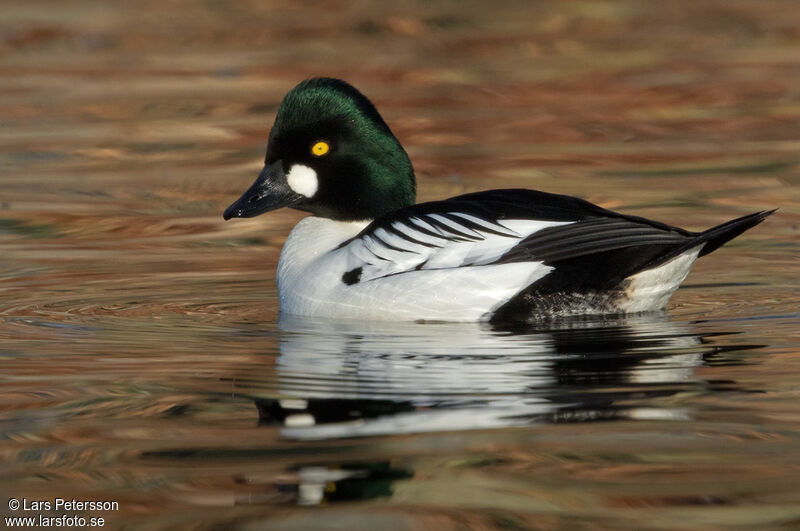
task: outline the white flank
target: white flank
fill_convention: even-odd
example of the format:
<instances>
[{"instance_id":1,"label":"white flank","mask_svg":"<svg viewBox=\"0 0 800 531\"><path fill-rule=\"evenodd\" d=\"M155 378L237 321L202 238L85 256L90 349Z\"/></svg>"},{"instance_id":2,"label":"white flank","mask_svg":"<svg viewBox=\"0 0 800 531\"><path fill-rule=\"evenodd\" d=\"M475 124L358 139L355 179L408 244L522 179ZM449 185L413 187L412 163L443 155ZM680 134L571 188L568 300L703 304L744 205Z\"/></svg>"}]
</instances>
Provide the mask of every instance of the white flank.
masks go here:
<instances>
[{"instance_id":1,"label":"white flank","mask_svg":"<svg viewBox=\"0 0 800 531\"><path fill-rule=\"evenodd\" d=\"M291 168L287 175L287 182L291 189L297 193L309 198L314 196L318 188L318 181L317 174L315 170L305 165L295 164Z\"/></svg>"},{"instance_id":2,"label":"white flank","mask_svg":"<svg viewBox=\"0 0 800 531\"><path fill-rule=\"evenodd\" d=\"M636 312L651 311L661 309L666 305L670 297L687 276L702 247L700 245L680 255L668 262L658 267L640 272L628 278L629 284L626 290L627 300L620 304L620 310L627 312Z\"/></svg>"},{"instance_id":3,"label":"white flank","mask_svg":"<svg viewBox=\"0 0 800 531\"><path fill-rule=\"evenodd\" d=\"M409 321L421 319L457 321L473 321L488 317L490 313L526 286L549 273L553 268L537 262L522 262L482 266L483 252L498 257L519 239L488 235L487 239L476 242L446 242L445 249L435 249L452 260L429 269L424 261L432 257L418 252L435 250L411 244L416 252L395 251L369 238L357 239L338 250L339 244L356 235L367 223L341 222L310 216L298 223L289 236L280 257L277 279L282 312L298 315L376 320L394 319ZM359 267L363 268L359 281L350 285L343 283L342 275ZM380 229L376 234L398 244L409 246L409 242ZM465 257L478 258L471 267L461 267ZM378 259L371 251L380 254L384 259Z\"/></svg>"}]
</instances>

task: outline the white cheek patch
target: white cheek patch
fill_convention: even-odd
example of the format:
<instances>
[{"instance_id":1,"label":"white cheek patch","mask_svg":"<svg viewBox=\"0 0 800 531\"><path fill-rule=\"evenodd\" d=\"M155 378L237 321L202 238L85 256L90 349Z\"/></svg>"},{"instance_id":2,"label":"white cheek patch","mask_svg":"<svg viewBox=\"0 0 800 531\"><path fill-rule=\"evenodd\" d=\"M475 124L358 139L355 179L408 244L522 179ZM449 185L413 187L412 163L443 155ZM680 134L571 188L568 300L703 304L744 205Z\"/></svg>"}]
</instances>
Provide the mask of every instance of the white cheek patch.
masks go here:
<instances>
[{"instance_id":1,"label":"white cheek patch","mask_svg":"<svg viewBox=\"0 0 800 531\"><path fill-rule=\"evenodd\" d=\"M313 197L318 188L318 181L317 174L315 170L305 165L295 164L290 169L286 177L288 184L293 191L308 198Z\"/></svg>"}]
</instances>

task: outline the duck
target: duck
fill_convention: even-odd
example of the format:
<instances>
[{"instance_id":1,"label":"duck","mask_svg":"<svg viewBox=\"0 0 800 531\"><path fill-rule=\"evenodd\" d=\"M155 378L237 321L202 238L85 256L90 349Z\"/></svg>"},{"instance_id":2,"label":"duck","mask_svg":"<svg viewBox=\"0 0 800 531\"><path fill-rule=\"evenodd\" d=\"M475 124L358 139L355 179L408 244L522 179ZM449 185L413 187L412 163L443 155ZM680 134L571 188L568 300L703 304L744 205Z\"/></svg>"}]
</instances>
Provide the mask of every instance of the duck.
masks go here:
<instances>
[{"instance_id":1,"label":"duck","mask_svg":"<svg viewBox=\"0 0 800 531\"><path fill-rule=\"evenodd\" d=\"M392 321L480 321L492 323L517 323L564 316L623 314L660 311L687 276L694 262L761 222L775 210L755 212L700 232L694 232L645 218L611 211L580 198L528 189L496 189L465 194L442 200L416 203L416 178L409 156L370 100L354 87L343 80L319 77L302 81L283 97L268 137L264 167L252 185L224 211L223 219L247 218L285 207L311 213L295 225L282 246L276 278L281 313L316 318Z\"/></svg>"}]
</instances>

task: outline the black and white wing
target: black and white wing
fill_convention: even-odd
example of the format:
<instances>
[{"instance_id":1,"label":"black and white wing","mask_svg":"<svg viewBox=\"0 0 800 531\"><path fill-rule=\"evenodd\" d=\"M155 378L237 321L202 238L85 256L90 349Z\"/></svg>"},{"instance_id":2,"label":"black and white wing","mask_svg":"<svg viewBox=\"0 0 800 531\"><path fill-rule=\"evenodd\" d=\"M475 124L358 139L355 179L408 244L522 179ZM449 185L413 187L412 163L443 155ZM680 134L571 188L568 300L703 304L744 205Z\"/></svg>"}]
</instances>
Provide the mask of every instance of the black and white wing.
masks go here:
<instances>
[{"instance_id":1,"label":"black and white wing","mask_svg":"<svg viewBox=\"0 0 800 531\"><path fill-rule=\"evenodd\" d=\"M577 198L528 190L494 190L460 196L446 200L411 206L374 221L355 237L343 243L336 252L346 252L346 270L341 280L350 285L413 271L436 270L526 262L536 263L550 271L563 262L592 257L604 259L598 274L610 274L605 270L617 268L613 276L627 275L693 240L696 234L640 218L620 215ZM646 249L644 253L619 252L619 263L614 264L613 253L633 248Z\"/></svg>"}]
</instances>

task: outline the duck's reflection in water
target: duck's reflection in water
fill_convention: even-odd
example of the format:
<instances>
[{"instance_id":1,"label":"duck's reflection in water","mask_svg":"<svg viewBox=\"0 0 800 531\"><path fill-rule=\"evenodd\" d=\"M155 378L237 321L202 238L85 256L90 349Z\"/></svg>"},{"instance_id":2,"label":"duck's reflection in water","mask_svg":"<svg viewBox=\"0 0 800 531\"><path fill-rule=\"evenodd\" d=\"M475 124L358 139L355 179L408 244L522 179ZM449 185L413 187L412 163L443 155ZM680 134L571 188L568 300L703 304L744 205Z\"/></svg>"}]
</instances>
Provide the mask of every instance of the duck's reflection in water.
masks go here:
<instances>
[{"instance_id":1,"label":"duck's reflection in water","mask_svg":"<svg viewBox=\"0 0 800 531\"><path fill-rule=\"evenodd\" d=\"M622 419L686 419L692 416L686 406L668 405L657 398L683 392L713 391L721 382L708 382L694 376L694 370L708 355L719 355L724 347L715 346L711 337L725 333L693 333L690 323L671 321L666 314L556 321L535 328L499 329L480 324L323 322L282 315L277 392L256 398L261 424L282 424L281 435L293 439L323 439L434 431L496 428L540 423Z\"/></svg>"},{"instance_id":2,"label":"duck's reflection in water","mask_svg":"<svg viewBox=\"0 0 800 531\"><path fill-rule=\"evenodd\" d=\"M323 503L388 497L393 494L393 482L414 477L414 470L401 466L394 466L388 461L376 462L352 462L327 465L302 466L289 472L290 479L273 484L282 495L280 502L301 505L316 505Z\"/></svg>"}]
</instances>

